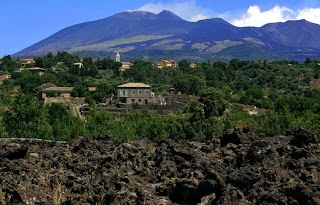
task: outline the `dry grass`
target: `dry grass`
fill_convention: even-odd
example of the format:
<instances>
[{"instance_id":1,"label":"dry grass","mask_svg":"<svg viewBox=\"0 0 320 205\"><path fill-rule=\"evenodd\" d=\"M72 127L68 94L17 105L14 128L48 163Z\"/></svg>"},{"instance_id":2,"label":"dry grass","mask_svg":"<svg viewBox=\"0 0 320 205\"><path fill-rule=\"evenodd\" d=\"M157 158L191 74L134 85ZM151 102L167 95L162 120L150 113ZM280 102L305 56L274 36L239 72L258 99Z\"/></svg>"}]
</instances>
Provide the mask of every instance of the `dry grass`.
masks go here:
<instances>
[{"instance_id":1,"label":"dry grass","mask_svg":"<svg viewBox=\"0 0 320 205\"><path fill-rule=\"evenodd\" d=\"M235 200L230 198L232 198L229 194L227 197L226 195L225 201L224 199L223 205L239 205L239 203Z\"/></svg>"},{"instance_id":2,"label":"dry grass","mask_svg":"<svg viewBox=\"0 0 320 205\"><path fill-rule=\"evenodd\" d=\"M51 196L54 203L54 204L58 204L57 205L62 203L62 202L66 200L66 191L64 187L63 187L61 183L58 183L54 188L52 192L52 196Z\"/></svg>"},{"instance_id":3,"label":"dry grass","mask_svg":"<svg viewBox=\"0 0 320 205\"><path fill-rule=\"evenodd\" d=\"M0 204L2 205L6 205L5 194L2 190L1 188L0 191Z\"/></svg>"},{"instance_id":4,"label":"dry grass","mask_svg":"<svg viewBox=\"0 0 320 205\"><path fill-rule=\"evenodd\" d=\"M278 180L280 180L284 178L290 178L290 174L289 174L288 170L281 167L277 167L275 170L278 178Z\"/></svg>"},{"instance_id":5,"label":"dry grass","mask_svg":"<svg viewBox=\"0 0 320 205\"><path fill-rule=\"evenodd\" d=\"M320 79L314 79L310 82L310 86L314 88L320 88Z\"/></svg>"},{"instance_id":6,"label":"dry grass","mask_svg":"<svg viewBox=\"0 0 320 205\"><path fill-rule=\"evenodd\" d=\"M314 168L311 172L311 174L313 178L315 183L318 184L320 183L320 172L319 172L315 169Z\"/></svg>"},{"instance_id":7,"label":"dry grass","mask_svg":"<svg viewBox=\"0 0 320 205\"><path fill-rule=\"evenodd\" d=\"M74 155L73 154L70 148L69 149L69 145L64 153L65 156L69 158L70 158Z\"/></svg>"}]
</instances>

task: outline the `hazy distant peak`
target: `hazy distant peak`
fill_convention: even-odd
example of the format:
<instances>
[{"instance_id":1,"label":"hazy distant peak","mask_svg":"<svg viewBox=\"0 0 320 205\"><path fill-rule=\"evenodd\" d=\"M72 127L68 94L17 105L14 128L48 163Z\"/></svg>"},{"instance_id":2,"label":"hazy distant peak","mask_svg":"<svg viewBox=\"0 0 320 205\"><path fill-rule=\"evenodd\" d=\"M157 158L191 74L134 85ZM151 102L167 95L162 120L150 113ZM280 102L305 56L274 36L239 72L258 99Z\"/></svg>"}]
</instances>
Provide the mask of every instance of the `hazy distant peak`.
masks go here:
<instances>
[{"instance_id":1,"label":"hazy distant peak","mask_svg":"<svg viewBox=\"0 0 320 205\"><path fill-rule=\"evenodd\" d=\"M208 20L218 23L220 23L229 25L233 25L231 24L225 20L221 18L212 18Z\"/></svg>"},{"instance_id":2,"label":"hazy distant peak","mask_svg":"<svg viewBox=\"0 0 320 205\"><path fill-rule=\"evenodd\" d=\"M118 14L115 14L114 17L119 17L124 19L133 20L141 20L156 19L156 15L154 13L143 11L128 11L126 12L122 12Z\"/></svg>"},{"instance_id":3,"label":"hazy distant peak","mask_svg":"<svg viewBox=\"0 0 320 205\"><path fill-rule=\"evenodd\" d=\"M182 20L181 18L172 12L168 10L164 10L158 14L157 15L158 18L165 20Z\"/></svg>"},{"instance_id":4,"label":"hazy distant peak","mask_svg":"<svg viewBox=\"0 0 320 205\"><path fill-rule=\"evenodd\" d=\"M304 19L301 19L297 20L289 20L286 22L297 22L300 23L298 22L303 23L310 23L310 22Z\"/></svg>"}]
</instances>

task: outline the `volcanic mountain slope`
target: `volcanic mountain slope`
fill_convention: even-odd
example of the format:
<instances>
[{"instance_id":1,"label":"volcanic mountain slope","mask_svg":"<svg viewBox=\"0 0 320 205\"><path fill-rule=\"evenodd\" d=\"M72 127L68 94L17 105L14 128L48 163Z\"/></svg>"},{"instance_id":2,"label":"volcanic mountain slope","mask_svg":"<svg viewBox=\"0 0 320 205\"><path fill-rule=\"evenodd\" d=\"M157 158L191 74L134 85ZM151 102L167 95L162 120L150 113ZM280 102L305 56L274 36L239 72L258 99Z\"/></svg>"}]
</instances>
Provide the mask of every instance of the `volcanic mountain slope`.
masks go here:
<instances>
[{"instance_id":1,"label":"volcanic mountain slope","mask_svg":"<svg viewBox=\"0 0 320 205\"><path fill-rule=\"evenodd\" d=\"M242 205L253 204L309 204L320 205L320 192L319 188L320 178L320 147L315 136L301 129L294 130L286 136L268 137L261 135L257 136L245 130L237 129L209 142L163 140L159 141L140 140L136 141L116 141L106 137L81 138L67 143L27 140L0 140L0 204L108 204L191 204L209 205L214 204L238 204Z\"/></svg>"},{"instance_id":2,"label":"volcanic mountain slope","mask_svg":"<svg viewBox=\"0 0 320 205\"><path fill-rule=\"evenodd\" d=\"M46 54L48 52L54 52L65 50L73 52L88 51L111 53L117 52L144 51L146 54L149 51L183 51L192 53L196 55L203 53L213 56L220 57L226 55L231 55L228 57L235 57L239 54L243 55L242 48L253 48L251 53L256 53L257 48L268 57L297 58L315 57L319 56L320 40L320 25L314 24L303 20L278 23L268 24L260 28L254 27L236 27L222 19L218 18L208 19L195 22L189 22L182 19L173 13L165 10L158 14L154 14L149 12L137 11L120 13L107 18L95 21L83 23L68 27L37 43L15 54L17 56L33 56ZM218 53L233 46L233 53L227 52Z\"/></svg>"}]
</instances>

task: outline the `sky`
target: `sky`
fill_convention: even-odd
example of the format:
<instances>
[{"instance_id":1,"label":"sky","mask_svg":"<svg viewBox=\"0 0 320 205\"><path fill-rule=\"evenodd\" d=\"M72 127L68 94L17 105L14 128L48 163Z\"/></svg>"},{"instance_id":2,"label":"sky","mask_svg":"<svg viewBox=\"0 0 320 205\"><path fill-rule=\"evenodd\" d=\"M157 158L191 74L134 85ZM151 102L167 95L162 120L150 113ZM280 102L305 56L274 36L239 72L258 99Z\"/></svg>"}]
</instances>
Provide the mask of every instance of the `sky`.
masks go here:
<instances>
[{"instance_id":1,"label":"sky","mask_svg":"<svg viewBox=\"0 0 320 205\"><path fill-rule=\"evenodd\" d=\"M37 42L46 38L62 29L75 24L106 18L117 13L125 11L133 11L140 10L158 13L164 10L169 10L186 20L191 21L196 21L208 18L222 18L234 25L239 27L250 26L254 26L258 27L269 23L280 22L284 22L288 20L294 20L305 19L314 23L320 24L320 0L114 0L30 0L26 1L22 0L2 0L0 6L0 57L9 54L13 54Z\"/></svg>"}]
</instances>

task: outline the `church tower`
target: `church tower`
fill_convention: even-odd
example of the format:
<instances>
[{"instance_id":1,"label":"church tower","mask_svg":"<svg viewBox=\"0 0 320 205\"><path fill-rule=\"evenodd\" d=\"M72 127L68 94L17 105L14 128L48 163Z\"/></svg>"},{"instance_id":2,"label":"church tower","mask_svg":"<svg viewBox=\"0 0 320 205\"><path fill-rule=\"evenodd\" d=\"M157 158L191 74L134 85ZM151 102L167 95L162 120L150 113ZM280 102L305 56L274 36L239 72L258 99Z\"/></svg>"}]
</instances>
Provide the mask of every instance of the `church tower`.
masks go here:
<instances>
[{"instance_id":1,"label":"church tower","mask_svg":"<svg viewBox=\"0 0 320 205\"><path fill-rule=\"evenodd\" d=\"M120 62L120 53L118 51L116 54L116 62Z\"/></svg>"}]
</instances>

